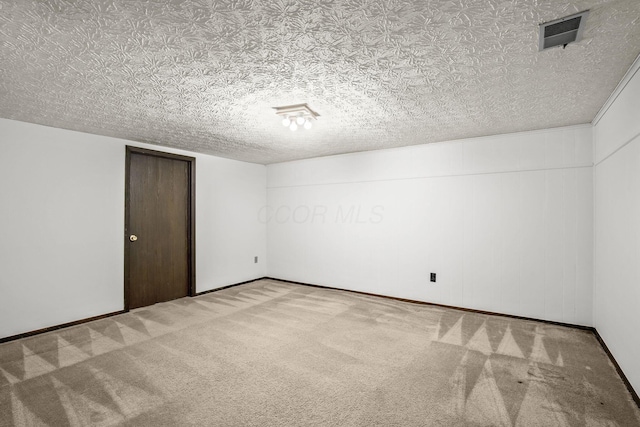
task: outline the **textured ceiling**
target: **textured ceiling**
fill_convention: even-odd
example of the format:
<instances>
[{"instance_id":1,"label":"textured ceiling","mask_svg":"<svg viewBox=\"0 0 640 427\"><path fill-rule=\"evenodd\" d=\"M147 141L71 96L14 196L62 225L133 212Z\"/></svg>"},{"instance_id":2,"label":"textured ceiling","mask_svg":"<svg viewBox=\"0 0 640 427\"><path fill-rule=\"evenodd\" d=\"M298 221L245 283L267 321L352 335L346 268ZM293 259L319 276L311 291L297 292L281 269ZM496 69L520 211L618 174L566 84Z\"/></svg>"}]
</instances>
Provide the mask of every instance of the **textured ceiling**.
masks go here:
<instances>
[{"instance_id":1,"label":"textured ceiling","mask_svg":"<svg viewBox=\"0 0 640 427\"><path fill-rule=\"evenodd\" d=\"M121 0L0 0L0 117L179 148L257 163L268 163L309 157L591 122L640 51L640 0L629 0L207 0L141 1ZM582 42L538 53L538 24L591 8ZM322 116L311 130L292 132L282 126L272 107L306 102Z\"/></svg>"}]
</instances>

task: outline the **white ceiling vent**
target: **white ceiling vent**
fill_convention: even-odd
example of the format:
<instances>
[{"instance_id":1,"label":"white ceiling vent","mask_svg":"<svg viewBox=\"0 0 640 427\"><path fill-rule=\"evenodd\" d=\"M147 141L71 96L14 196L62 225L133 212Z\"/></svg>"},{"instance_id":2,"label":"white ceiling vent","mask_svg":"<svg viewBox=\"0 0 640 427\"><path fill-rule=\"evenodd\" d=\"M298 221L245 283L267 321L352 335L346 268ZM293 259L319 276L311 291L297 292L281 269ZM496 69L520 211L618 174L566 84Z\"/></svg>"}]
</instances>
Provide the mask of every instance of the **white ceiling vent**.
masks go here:
<instances>
[{"instance_id":1,"label":"white ceiling vent","mask_svg":"<svg viewBox=\"0 0 640 427\"><path fill-rule=\"evenodd\" d=\"M582 12L556 20L540 24L539 41L539 51L551 48L557 46L561 46L566 47L566 45L572 42L577 42L581 40L584 27L584 23L590 11L587 10Z\"/></svg>"}]
</instances>

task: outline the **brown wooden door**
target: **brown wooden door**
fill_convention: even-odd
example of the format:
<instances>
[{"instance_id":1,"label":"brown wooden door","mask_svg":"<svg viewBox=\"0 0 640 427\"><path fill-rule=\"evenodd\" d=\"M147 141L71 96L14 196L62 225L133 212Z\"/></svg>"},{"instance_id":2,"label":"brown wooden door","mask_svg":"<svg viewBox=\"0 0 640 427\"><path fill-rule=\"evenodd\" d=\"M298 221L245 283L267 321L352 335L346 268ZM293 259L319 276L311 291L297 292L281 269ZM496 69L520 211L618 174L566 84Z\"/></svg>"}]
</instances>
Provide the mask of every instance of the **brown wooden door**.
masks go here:
<instances>
[{"instance_id":1,"label":"brown wooden door","mask_svg":"<svg viewBox=\"0 0 640 427\"><path fill-rule=\"evenodd\" d=\"M125 238L126 251L125 292L125 308L131 309L183 297L191 294L192 264L191 242L192 230L192 187L193 159L156 152L128 147L127 212L127 220Z\"/></svg>"}]
</instances>

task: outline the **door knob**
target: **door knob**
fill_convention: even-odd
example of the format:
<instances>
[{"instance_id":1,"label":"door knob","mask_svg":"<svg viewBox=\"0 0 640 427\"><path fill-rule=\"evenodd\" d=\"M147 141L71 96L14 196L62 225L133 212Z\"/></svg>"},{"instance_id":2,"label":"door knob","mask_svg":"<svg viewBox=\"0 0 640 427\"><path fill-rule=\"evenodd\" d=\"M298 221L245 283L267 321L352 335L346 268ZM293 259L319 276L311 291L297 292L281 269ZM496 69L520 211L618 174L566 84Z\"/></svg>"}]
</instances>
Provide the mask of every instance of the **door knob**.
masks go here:
<instances>
[{"instance_id":1,"label":"door knob","mask_svg":"<svg viewBox=\"0 0 640 427\"><path fill-rule=\"evenodd\" d=\"M136 240L138 239L137 236L132 234L131 236L130 234L129 240L132 242L138 241Z\"/></svg>"}]
</instances>

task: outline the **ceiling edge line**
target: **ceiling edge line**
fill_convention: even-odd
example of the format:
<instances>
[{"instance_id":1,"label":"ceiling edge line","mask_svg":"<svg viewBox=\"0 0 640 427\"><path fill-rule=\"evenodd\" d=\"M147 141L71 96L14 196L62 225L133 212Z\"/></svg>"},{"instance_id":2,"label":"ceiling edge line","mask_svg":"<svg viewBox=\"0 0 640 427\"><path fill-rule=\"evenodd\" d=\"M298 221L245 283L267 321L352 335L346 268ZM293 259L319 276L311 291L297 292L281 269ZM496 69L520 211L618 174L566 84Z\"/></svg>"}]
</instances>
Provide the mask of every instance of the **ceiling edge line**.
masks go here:
<instances>
[{"instance_id":1,"label":"ceiling edge line","mask_svg":"<svg viewBox=\"0 0 640 427\"><path fill-rule=\"evenodd\" d=\"M497 138L514 136L525 134L534 134L546 132L554 130L567 129L592 128L592 122L585 122L576 124L529 130L477 136L447 140L438 141L399 146L384 148L380 148L323 155L311 157L307 157L289 160L277 161L269 163L264 163L266 166L297 162L311 161L333 157L355 155L383 151L396 151L438 144L458 144L475 140L482 140L492 138Z\"/></svg>"},{"instance_id":2,"label":"ceiling edge line","mask_svg":"<svg viewBox=\"0 0 640 427\"><path fill-rule=\"evenodd\" d=\"M612 105L620 94L635 75L640 69L640 54L639 54L613 91L609 97L595 116L591 122L592 126L596 126Z\"/></svg>"}]
</instances>

